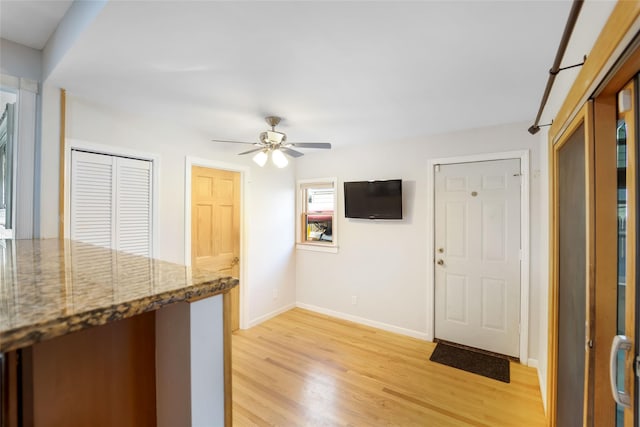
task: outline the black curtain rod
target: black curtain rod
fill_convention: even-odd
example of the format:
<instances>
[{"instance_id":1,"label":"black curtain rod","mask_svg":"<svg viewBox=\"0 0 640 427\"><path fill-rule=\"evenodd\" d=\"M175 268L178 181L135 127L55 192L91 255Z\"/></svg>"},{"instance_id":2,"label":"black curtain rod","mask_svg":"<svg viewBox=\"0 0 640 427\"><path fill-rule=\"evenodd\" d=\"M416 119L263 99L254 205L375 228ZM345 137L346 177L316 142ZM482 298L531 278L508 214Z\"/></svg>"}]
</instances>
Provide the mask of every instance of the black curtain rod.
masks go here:
<instances>
[{"instance_id":1,"label":"black curtain rod","mask_svg":"<svg viewBox=\"0 0 640 427\"><path fill-rule=\"evenodd\" d=\"M549 71L549 75L546 86L537 115L534 123L528 130L530 134L535 135L540 129L539 122L543 111L549 96L557 74L561 71L560 64L563 58L574 28L584 0L574 0L567 21L554 61L552 68Z\"/></svg>"}]
</instances>

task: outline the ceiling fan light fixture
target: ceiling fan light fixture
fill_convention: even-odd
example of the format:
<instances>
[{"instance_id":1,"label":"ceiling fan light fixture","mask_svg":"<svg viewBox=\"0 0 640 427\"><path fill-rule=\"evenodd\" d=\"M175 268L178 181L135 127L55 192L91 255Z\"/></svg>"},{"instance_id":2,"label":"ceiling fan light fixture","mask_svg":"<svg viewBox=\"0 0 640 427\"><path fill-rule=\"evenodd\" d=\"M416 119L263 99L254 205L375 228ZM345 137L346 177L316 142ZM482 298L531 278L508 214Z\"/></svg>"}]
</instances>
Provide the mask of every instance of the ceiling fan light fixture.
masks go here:
<instances>
[{"instance_id":1,"label":"ceiling fan light fixture","mask_svg":"<svg viewBox=\"0 0 640 427\"><path fill-rule=\"evenodd\" d=\"M266 150L265 150L258 152L252 159L255 163L261 167L264 167L268 159L268 154Z\"/></svg>"},{"instance_id":2,"label":"ceiling fan light fixture","mask_svg":"<svg viewBox=\"0 0 640 427\"><path fill-rule=\"evenodd\" d=\"M287 142L287 134L275 130L275 126L280 123L281 118L277 116L269 116L264 118L271 129L264 131L259 134L259 142L255 142L220 139L214 139L213 142L222 142L252 145L253 148L237 154L241 155L246 155L256 153L252 159L259 167L264 167L268 161L270 153L273 164L279 168L283 168L287 166L289 162L288 157L297 158L303 156L305 153L295 150L298 148L331 149L331 144L327 142Z\"/></svg>"},{"instance_id":3,"label":"ceiling fan light fixture","mask_svg":"<svg viewBox=\"0 0 640 427\"><path fill-rule=\"evenodd\" d=\"M287 166L288 162L287 158L286 157L283 153L283 152L278 149L274 149L271 156L272 158L273 164L279 168L283 168Z\"/></svg>"}]
</instances>

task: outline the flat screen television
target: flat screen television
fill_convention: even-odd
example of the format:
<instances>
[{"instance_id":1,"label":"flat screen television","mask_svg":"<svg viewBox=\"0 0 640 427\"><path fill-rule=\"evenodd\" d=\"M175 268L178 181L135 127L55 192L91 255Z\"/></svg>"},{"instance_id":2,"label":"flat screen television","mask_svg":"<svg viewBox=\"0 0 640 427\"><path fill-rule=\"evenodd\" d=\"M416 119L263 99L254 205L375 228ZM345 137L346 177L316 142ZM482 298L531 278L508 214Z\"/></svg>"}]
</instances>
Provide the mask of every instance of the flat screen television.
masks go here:
<instances>
[{"instance_id":1,"label":"flat screen television","mask_svg":"<svg viewBox=\"0 0 640 427\"><path fill-rule=\"evenodd\" d=\"M394 180L388 180L349 182L344 182L345 216L347 218L382 219L402 219L402 182L399 178Z\"/></svg>"}]
</instances>

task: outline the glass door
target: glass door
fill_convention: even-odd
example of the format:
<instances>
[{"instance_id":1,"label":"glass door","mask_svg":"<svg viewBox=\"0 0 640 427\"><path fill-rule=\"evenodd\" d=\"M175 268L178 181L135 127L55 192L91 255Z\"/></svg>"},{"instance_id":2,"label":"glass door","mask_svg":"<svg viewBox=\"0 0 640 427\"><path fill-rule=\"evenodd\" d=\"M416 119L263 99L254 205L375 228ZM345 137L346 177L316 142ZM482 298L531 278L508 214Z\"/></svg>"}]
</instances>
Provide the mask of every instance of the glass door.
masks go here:
<instances>
[{"instance_id":1,"label":"glass door","mask_svg":"<svg viewBox=\"0 0 640 427\"><path fill-rule=\"evenodd\" d=\"M623 114L619 113L616 131L616 157L617 179L617 284L616 292L617 300L616 334L620 336L625 336L626 270L626 234L627 212L627 186L626 182L627 170L627 124ZM617 384L624 384L624 352L618 351L615 356L617 360L617 370L615 374L617 379ZM616 402L616 427L624 427L624 405Z\"/></svg>"},{"instance_id":2,"label":"glass door","mask_svg":"<svg viewBox=\"0 0 640 427\"><path fill-rule=\"evenodd\" d=\"M636 300L635 295L636 273L636 236L637 166L637 126L636 119L638 110L637 77L617 93L616 155L617 228L616 332L611 349L610 362L611 388L616 405L615 418L615 427L637 427L637 394L637 378L634 366L638 351L635 337L636 319Z\"/></svg>"}]
</instances>

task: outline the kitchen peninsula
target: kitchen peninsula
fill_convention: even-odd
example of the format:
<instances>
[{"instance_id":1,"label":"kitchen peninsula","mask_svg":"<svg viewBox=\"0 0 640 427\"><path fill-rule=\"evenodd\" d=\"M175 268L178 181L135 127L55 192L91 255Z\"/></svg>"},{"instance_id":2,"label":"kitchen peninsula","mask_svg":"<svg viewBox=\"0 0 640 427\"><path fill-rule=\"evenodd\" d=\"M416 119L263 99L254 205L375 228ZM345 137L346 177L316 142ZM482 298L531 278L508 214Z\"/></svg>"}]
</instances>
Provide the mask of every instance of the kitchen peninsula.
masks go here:
<instances>
[{"instance_id":1,"label":"kitchen peninsula","mask_svg":"<svg viewBox=\"0 0 640 427\"><path fill-rule=\"evenodd\" d=\"M0 352L3 357L1 405L3 426L104 425L132 426L155 425L206 425L214 420L218 425L230 423L230 335L227 292L239 283L237 279L166 262L68 240L0 240Z\"/></svg>"}]
</instances>

